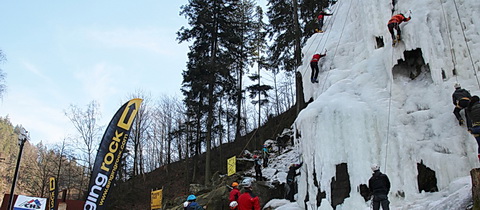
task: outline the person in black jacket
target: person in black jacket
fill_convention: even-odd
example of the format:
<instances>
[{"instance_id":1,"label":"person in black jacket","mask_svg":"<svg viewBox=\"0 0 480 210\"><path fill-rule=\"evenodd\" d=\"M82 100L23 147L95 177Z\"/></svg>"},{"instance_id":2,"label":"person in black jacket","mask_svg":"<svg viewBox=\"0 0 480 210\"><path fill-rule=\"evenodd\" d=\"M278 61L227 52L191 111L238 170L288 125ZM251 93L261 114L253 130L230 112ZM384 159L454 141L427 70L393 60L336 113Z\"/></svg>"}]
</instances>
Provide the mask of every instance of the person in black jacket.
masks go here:
<instances>
[{"instance_id":1,"label":"person in black jacket","mask_svg":"<svg viewBox=\"0 0 480 210\"><path fill-rule=\"evenodd\" d=\"M295 177L301 173L296 173L296 170L300 168L302 166L303 162L299 164L291 164L288 171L286 179L285 192L285 198L292 202L294 202L294 195L296 190L296 186Z\"/></svg>"},{"instance_id":2,"label":"person in black jacket","mask_svg":"<svg viewBox=\"0 0 480 210\"><path fill-rule=\"evenodd\" d=\"M474 136L477 142L478 146L478 157L480 162L480 106L479 97L475 95L471 98L469 105L466 109L466 112L469 117L470 120L468 121L467 122L468 131Z\"/></svg>"},{"instance_id":3,"label":"person in black jacket","mask_svg":"<svg viewBox=\"0 0 480 210\"><path fill-rule=\"evenodd\" d=\"M460 111L468 106L471 97L470 92L466 90L461 88L460 84L457 83L454 85L455 89L454 93L452 95L452 100L455 107L453 112L459 123L459 125L463 125L464 124L464 120L462 118L460 114ZM468 114L466 114L467 125L469 120Z\"/></svg>"},{"instance_id":4,"label":"person in black jacket","mask_svg":"<svg viewBox=\"0 0 480 210\"><path fill-rule=\"evenodd\" d=\"M257 181L263 181L263 177L261 169L262 165L262 162L260 158L258 157L260 156L255 155L253 156L254 160L254 165L255 173L256 173L255 177Z\"/></svg>"},{"instance_id":5,"label":"person in black jacket","mask_svg":"<svg viewBox=\"0 0 480 210\"><path fill-rule=\"evenodd\" d=\"M372 176L369 180L369 188L370 192L373 196L373 210L379 210L381 204L383 210L389 210L389 206L388 195L390 188L390 182L386 174L381 173L377 164L373 164L371 168L373 172Z\"/></svg>"}]
</instances>

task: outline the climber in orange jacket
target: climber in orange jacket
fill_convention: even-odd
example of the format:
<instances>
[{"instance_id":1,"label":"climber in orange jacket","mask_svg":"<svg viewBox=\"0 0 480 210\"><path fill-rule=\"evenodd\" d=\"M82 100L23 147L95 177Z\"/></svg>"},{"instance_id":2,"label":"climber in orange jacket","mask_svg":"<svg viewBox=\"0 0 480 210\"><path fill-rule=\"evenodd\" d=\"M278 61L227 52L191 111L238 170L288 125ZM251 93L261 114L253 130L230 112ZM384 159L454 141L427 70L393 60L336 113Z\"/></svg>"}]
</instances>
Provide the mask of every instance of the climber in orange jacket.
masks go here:
<instances>
[{"instance_id":1,"label":"climber in orange jacket","mask_svg":"<svg viewBox=\"0 0 480 210\"><path fill-rule=\"evenodd\" d=\"M397 40L401 40L401 31L399 25L400 23L409 21L411 19L410 15L407 19L401 12L400 14L394 15L389 21L387 25L393 41ZM395 28L397 31L397 38L399 39L395 39L394 30Z\"/></svg>"}]
</instances>

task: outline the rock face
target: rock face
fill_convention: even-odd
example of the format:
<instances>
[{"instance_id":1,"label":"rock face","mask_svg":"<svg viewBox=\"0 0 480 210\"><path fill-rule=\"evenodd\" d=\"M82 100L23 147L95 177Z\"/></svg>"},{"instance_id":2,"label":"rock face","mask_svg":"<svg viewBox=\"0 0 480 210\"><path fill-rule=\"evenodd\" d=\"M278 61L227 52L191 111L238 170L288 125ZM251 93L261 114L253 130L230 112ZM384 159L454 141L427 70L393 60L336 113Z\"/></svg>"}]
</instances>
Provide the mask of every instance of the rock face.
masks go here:
<instances>
[{"instance_id":1,"label":"rock face","mask_svg":"<svg viewBox=\"0 0 480 210\"><path fill-rule=\"evenodd\" d=\"M221 177L215 182L216 186L210 191L203 194L197 195L197 202L201 205L205 207L209 210L223 210L228 209L229 200L228 199L230 191L230 184L235 181L240 183L243 178L240 174L236 174L229 177ZM261 206L264 206L269 200L274 199L279 199L283 198L284 192L284 188L283 184L269 182L265 181L254 181L252 187L253 185L253 192L259 197ZM183 209L182 203L186 200L179 199L175 202L179 204L174 207L167 209L179 210ZM207 189L200 186L196 186L192 189ZM242 188L241 193L245 192Z\"/></svg>"},{"instance_id":2,"label":"rock face","mask_svg":"<svg viewBox=\"0 0 480 210\"><path fill-rule=\"evenodd\" d=\"M332 191L331 198L331 203L334 208L345 200L345 198L349 197L349 194L351 190L349 177L347 165L346 163L343 163L336 166L336 173L335 177L332 178L331 187L331 193Z\"/></svg>"},{"instance_id":3,"label":"rock face","mask_svg":"<svg viewBox=\"0 0 480 210\"><path fill-rule=\"evenodd\" d=\"M435 171L424 165L423 161L420 162L422 163L417 163L418 176L417 176L419 192L425 191L426 192L438 192L437 181L435 173Z\"/></svg>"},{"instance_id":4,"label":"rock face","mask_svg":"<svg viewBox=\"0 0 480 210\"><path fill-rule=\"evenodd\" d=\"M473 206L473 210L479 210L480 208L480 168L475 168L470 171L470 172L472 180L472 190Z\"/></svg>"}]
</instances>

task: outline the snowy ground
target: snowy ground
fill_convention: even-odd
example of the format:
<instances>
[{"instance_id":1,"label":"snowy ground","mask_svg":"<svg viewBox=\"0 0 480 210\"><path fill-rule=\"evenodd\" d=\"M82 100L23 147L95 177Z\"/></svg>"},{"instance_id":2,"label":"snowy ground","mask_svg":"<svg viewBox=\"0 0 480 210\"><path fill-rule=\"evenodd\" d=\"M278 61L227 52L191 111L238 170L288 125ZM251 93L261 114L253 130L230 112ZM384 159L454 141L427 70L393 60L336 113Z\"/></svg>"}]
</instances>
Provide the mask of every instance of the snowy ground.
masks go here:
<instances>
[{"instance_id":1,"label":"snowy ground","mask_svg":"<svg viewBox=\"0 0 480 210\"><path fill-rule=\"evenodd\" d=\"M454 181L446 188L441 191L434 193L420 193L415 195L407 201L404 199L397 199L394 197L390 199L391 203L391 209L413 210L438 209L464 209L472 204L471 191L471 179L469 175L464 177L461 177ZM268 167L262 169L262 173L270 182L277 181L284 184L287 174L289 165L293 163L299 163L301 162L298 150L294 147L288 147L283 154L278 156L272 155ZM266 204L264 208L272 207L278 210L299 210L304 209L304 206L299 206L298 202L290 202L284 199L273 199ZM322 201L322 206L317 209L321 210L329 210L333 209L327 199ZM364 205L355 207L354 209L370 209L371 202L364 202L362 197L357 199L362 199ZM254 170L252 169L246 173L249 174L255 174ZM297 170L302 174L302 169ZM344 208L345 209L352 209L350 208Z\"/></svg>"}]
</instances>

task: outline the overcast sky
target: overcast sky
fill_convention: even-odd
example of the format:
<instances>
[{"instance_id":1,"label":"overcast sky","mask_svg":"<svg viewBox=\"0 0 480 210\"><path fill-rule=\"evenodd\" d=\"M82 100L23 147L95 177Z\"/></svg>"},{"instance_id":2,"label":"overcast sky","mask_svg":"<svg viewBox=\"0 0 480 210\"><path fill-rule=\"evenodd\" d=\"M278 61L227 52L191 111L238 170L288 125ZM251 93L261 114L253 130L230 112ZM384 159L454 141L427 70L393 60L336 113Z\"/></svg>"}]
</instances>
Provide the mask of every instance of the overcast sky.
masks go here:
<instances>
[{"instance_id":1,"label":"overcast sky","mask_svg":"<svg viewBox=\"0 0 480 210\"><path fill-rule=\"evenodd\" d=\"M30 133L32 143L40 142L49 143L59 142L64 138L77 133L64 113L72 103L84 109L92 100L96 100L100 105L102 116L102 124L107 124L118 108L127 100L127 96L139 89L152 94L154 98L164 94L181 96L180 89L182 77L181 73L185 68L187 58L188 44L178 44L175 33L186 24L185 17L179 16L180 6L186 4L188 0L162 1L147 0L141 1L110 0L104 1L83 0L85 1L4 1L0 2L0 48L8 60L0 64L0 68L6 73L7 90L0 104L0 116L8 116L14 125L22 124Z\"/></svg>"}]
</instances>

